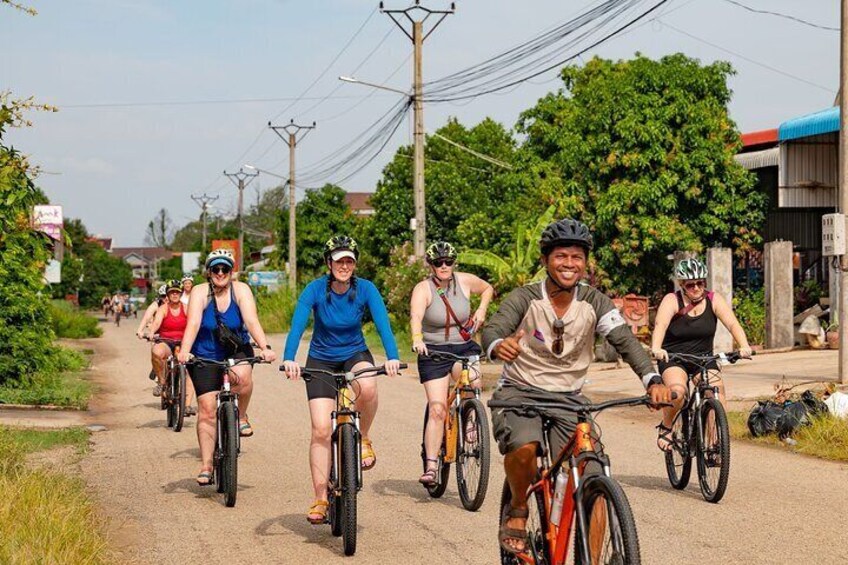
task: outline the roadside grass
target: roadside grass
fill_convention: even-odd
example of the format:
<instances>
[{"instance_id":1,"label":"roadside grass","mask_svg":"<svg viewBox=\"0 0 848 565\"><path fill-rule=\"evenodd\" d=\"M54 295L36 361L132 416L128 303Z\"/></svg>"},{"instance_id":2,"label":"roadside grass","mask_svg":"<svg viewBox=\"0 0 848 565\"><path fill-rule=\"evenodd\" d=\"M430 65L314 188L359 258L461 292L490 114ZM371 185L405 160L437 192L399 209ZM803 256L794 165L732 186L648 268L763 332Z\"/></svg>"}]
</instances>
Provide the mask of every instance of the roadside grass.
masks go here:
<instances>
[{"instance_id":1,"label":"roadside grass","mask_svg":"<svg viewBox=\"0 0 848 565\"><path fill-rule=\"evenodd\" d=\"M70 408L86 409L92 390L92 385L82 378L81 372L87 368L88 360L85 354L57 345L52 356L50 366L41 372L23 376L18 381L8 381L0 385L0 402L11 404L53 405Z\"/></svg>"},{"instance_id":2,"label":"roadside grass","mask_svg":"<svg viewBox=\"0 0 848 565\"><path fill-rule=\"evenodd\" d=\"M49 304L49 311L54 332L58 338L81 339L95 337L100 337L104 331L99 327L97 319L68 302L63 300L52 300Z\"/></svg>"},{"instance_id":3,"label":"roadside grass","mask_svg":"<svg viewBox=\"0 0 848 565\"><path fill-rule=\"evenodd\" d=\"M1 429L0 434L0 541L0 563L9 564L46 563L83 563L96 565L114 562L101 533L101 524L81 480L44 467L32 468L25 463L25 454L46 447L62 445L74 445L83 450L88 435L84 430L42 431Z\"/></svg>"},{"instance_id":4,"label":"roadside grass","mask_svg":"<svg viewBox=\"0 0 848 565\"><path fill-rule=\"evenodd\" d=\"M412 352L412 342L411 337L408 331L404 329L399 331L395 330L394 335L399 352L400 360L408 364L417 362L417 355ZM384 351L382 342L375 326L372 321L363 325L363 333L369 350L373 353L376 351Z\"/></svg>"},{"instance_id":5,"label":"roadside grass","mask_svg":"<svg viewBox=\"0 0 848 565\"><path fill-rule=\"evenodd\" d=\"M749 441L757 444L777 447L799 453L829 460L848 462L848 419L839 418L828 415L815 417L810 425L801 428L791 437L796 443L792 445L782 441L775 434L754 438L747 429L748 412L731 411L729 415L730 434L733 439Z\"/></svg>"},{"instance_id":6,"label":"roadside grass","mask_svg":"<svg viewBox=\"0 0 848 565\"><path fill-rule=\"evenodd\" d=\"M257 293L256 298L258 316L263 329L267 333L284 333L289 331L291 321L296 304L296 298L289 292L288 287L283 286L278 290L274 292L263 292Z\"/></svg>"}]
</instances>

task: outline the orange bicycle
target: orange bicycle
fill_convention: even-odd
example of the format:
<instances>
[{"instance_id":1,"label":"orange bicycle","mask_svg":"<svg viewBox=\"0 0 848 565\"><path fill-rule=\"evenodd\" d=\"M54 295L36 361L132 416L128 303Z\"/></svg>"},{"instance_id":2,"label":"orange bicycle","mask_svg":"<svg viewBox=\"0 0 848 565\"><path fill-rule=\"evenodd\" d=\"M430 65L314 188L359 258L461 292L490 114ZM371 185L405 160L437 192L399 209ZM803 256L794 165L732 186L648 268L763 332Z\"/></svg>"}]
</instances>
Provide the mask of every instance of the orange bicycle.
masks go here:
<instances>
[{"instance_id":1,"label":"orange bicycle","mask_svg":"<svg viewBox=\"0 0 848 565\"><path fill-rule=\"evenodd\" d=\"M612 564L635 565L640 564L640 550L634 517L623 489L610 475L610 458L604 454L598 428L593 425L593 414L612 407L650 405L651 397L643 396L593 404L581 404L564 400L560 402L529 402L489 401L488 406L492 409L512 410L529 417L541 416L545 440L538 458L538 476L528 491L528 518L526 524L525 551L513 554L501 548L501 563L505 565L533 564L538 565L565 565L573 527L576 528L574 538L574 563L578 565ZM578 419L576 429L567 443L555 458L551 458L549 435L554 423L564 411L575 413ZM512 499L509 483L505 480L501 500L501 521ZM589 461L599 464L602 474L583 475Z\"/></svg>"}]
</instances>

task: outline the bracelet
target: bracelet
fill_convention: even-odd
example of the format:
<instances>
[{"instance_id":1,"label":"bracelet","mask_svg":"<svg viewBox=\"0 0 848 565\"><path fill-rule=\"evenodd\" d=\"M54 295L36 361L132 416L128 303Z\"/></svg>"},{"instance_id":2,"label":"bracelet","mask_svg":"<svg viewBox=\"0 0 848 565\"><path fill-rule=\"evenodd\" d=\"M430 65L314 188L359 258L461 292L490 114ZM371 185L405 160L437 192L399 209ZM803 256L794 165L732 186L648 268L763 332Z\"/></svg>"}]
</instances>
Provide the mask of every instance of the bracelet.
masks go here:
<instances>
[{"instance_id":1,"label":"bracelet","mask_svg":"<svg viewBox=\"0 0 848 565\"><path fill-rule=\"evenodd\" d=\"M413 340L421 338L423 338L423 333L415 333L411 335Z\"/></svg>"}]
</instances>

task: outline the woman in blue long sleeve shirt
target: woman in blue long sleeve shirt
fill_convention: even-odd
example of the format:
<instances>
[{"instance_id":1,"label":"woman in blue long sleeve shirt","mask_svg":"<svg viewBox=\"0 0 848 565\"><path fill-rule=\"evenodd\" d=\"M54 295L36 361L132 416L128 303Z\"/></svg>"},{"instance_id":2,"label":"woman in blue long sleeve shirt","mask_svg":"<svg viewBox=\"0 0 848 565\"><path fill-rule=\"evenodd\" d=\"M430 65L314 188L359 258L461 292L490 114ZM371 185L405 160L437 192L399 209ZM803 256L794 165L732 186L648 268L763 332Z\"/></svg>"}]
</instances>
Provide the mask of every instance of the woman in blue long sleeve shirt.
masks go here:
<instances>
[{"instance_id":1,"label":"woman in blue long sleeve shirt","mask_svg":"<svg viewBox=\"0 0 848 565\"><path fill-rule=\"evenodd\" d=\"M354 371L373 365L374 361L362 333L362 318L367 307L379 333L388 360L385 364L388 376L395 376L399 368L399 355L384 302L375 286L370 281L355 277L356 262L359 254L356 242L347 236L336 236L327 241L324 256L330 273L308 284L300 296L293 317L284 352L284 367L289 378L298 379L301 369L295 360L300 339L307 325L311 313L315 318L306 367L336 372ZM315 497L307 517L310 523L321 524L325 522L328 505L327 498L327 484L331 461L331 414L335 407L335 387L330 379L315 378L306 384L312 427L310 450L310 465ZM362 466L365 471L376 465L376 456L368 435L378 407L376 379L361 379L352 384L356 397L356 407L361 416L362 450Z\"/></svg>"}]
</instances>

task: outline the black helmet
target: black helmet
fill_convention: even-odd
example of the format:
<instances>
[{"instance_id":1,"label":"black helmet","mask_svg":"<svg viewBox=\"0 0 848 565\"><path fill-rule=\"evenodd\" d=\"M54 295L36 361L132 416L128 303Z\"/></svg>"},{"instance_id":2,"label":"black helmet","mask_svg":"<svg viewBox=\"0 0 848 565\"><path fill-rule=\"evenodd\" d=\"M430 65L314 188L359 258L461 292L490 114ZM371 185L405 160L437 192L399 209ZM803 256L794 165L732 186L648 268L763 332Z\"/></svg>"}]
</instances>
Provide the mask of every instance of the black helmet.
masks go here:
<instances>
[{"instance_id":1,"label":"black helmet","mask_svg":"<svg viewBox=\"0 0 848 565\"><path fill-rule=\"evenodd\" d=\"M182 287L180 281L176 279L170 279L166 284L166 292L177 291L182 292Z\"/></svg>"},{"instance_id":2,"label":"black helmet","mask_svg":"<svg viewBox=\"0 0 848 565\"><path fill-rule=\"evenodd\" d=\"M425 254L427 262L431 263L439 259L457 259L457 252L453 245L444 241L440 241L432 244L428 247Z\"/></svg>"},{"instance_id":3,"label":"black helmet","mask_svg":"<svg viewBox=\"0 0 848 565\"><path fill-rule=\"evenodd\" d=\"M593 237L588 227L581 222L570 218L566 218L552 223L544 229L539 242L541 253L546 256L550 253L552 249L558 246L565 246L576 245L584 248L587 252L593 248Z\"/></svg>"},{"instance_id":4,"label":"black helmet","mask_svg":"<svg viewBox=\"0 0 848 565\"><path fill-rule=\"evenodd\" d=\"M329 261L335 253L342 251L348 251L352 253L354 260L358 260L359 252L357 242L351 237L344 235L338 235L332 237L325 243L324 256L325 261Z\"/></svg>"}]
</instances>

